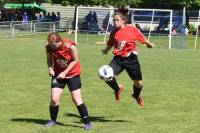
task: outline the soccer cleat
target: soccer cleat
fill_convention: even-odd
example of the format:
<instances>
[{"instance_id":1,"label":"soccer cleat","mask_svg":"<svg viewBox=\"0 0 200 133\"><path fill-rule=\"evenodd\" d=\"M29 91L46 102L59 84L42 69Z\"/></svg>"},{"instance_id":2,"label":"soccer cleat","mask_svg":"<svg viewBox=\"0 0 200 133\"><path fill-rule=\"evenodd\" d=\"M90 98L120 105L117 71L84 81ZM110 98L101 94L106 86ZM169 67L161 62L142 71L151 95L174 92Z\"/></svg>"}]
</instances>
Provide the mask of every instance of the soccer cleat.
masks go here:
<instances>
[{"instance_id":1,"label":"soccer cleat","mask_svg":"<svg viewBox=\"0 0 200 133\"><path fill-rule=\"evenodd\" d=\"M115 92L115 97L116 101L119 101L120 100L120 96L123 89L123 87L120 83L119 85L119 89L118 92Z\"/></svg>"},{"instance_id":2,"label":"soccer cleat","mask_svg":"<svg viewBox=\"0 0 200 133\"><path fill-rule=\"evenodd\" d=\"M49 121L43 126L48 127L56 125L56 122L52 120Z\"/></svg>"},{"instance_id":3,"label":"soccer cleat","mask_svg":"<svg viewBox=\"0 0 200 133\"><path fill-rule=\"evenodd\" d=\"M85 130L90 130L92 127L91 123L86 123L84 127Z\"/></svg>"},{"instance_id":4,"label":"soccer cleat","mask_svg":"<svg viewBox=\"0 0 200 133\"><path fill-rule=\"evenodd\" d=\"M140 97L136 99L137 102L139 106L143 107L144 105L144 99Z\"/></svg>"},{"instance_id":5,"label":"soccer cleat","mask_svg":"<svg viewBox=\"0 0 200 133\"><path fill-rule=\"evenodd\" d=\"M140 97L137 98L136 99L132 93L132 97L135 99L139 106L143 107L144 105L144 99Z\"/></svg>"}]
</instances>

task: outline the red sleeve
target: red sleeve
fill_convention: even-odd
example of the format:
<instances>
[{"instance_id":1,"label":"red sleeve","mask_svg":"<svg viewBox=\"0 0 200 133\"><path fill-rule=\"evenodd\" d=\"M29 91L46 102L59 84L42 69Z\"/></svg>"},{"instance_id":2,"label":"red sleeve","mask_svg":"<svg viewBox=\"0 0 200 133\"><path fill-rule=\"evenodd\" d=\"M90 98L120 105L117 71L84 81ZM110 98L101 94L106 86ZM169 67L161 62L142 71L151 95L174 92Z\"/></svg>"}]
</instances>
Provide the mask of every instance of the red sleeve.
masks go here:
<instances>
[{"instance_id":1,"label":"red sleeve","mask_svg":"<svg viewBox=\"0 0 200 133\"><path fill-rule=\"evenodd\" d=\"M145 43L145 38L143 34L139 31L137 30L139 29L134 28L134 33L136 37L136 40L143 44Z\"/></svg>"},{"instance_id":2,"label":"red sleeve","mask_svg":"<svg viewBox=\"0 0 200 133\"><path fill-rule=\"evenodd\" d=\"M71 40L67 38L62 38L62 41L69 44L74 45L76 45L75 42L74 42Z\"/></svg>"},{"instance_id":3,"label":"red sleeve","mask_svg":"<svg viewBox=\"0 0 200 133\"><path fill-rule=\"evenodd\" d=\"M114 41L114 32L116 31L112 31L109 37L109 41L108 39L107 44L108 45L111 47L113 47L115 42Z\"/></svg>"}]
</instances>

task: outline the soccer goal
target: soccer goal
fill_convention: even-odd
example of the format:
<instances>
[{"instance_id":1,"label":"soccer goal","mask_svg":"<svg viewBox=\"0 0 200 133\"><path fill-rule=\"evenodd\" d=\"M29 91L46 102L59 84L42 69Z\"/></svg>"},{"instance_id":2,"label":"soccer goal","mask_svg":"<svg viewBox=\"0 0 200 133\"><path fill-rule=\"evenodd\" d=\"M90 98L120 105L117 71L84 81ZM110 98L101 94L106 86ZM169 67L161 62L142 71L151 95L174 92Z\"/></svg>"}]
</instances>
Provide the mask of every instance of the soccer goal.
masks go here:
<instances>
[{"instance_id":1,"label":"soccer goal","mask_svg":"<svg viewBox=\"0 0 200 133\"><path fill-rule=\"evenodd\" d=\"M114 28L113 23L112 16L114 12L114 8L91 7L79 7L77 8L76 17L75 37L75 41L76 43L85 44L92 44L96 43L98 44L102 44L106 43L107 40L110 32ZM137 9L129 8L128 23L133 25L134 26L135 26L145 35L147 39L153 42L158 45L158 47L168 48L172 48L171 44L172 38L172 31L169 29L172 29L172 10L152 9Z\"/></svg>"},{"instance_id":2,"label":"soccer goal","mask_svg":"<svg viewBox=\"0 0 200 133\"><path fill-rule=\"evenodd\" d=\"M198 37L200 34L200 9L199 11L197 20L196 33L194 47L194 49L197 49L197 42L199 42L200 42L200 38L198 41ZM199 47L200 49L200 46ZM200 44L200 43L199 43L199 44Z\"/></svg>"}]
</instances>

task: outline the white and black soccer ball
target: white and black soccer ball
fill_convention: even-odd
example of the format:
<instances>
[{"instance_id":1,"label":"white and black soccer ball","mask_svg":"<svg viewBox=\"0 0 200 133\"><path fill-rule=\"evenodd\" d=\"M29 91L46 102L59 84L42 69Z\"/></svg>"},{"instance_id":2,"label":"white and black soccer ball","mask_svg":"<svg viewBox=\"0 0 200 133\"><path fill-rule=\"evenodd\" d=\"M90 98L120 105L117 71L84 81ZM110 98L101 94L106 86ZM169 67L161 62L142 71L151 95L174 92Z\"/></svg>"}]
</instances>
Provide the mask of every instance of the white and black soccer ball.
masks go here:
<instances>
[{"instance_id":1,"label":"white and black soccer ball","mask_svg":"<svg viewBox=\"0 0 200 133\"><path fill-rule=\"evenodd\" d=\"M111 67L107 65L105 65L101 66L98 70L98 74L101 79L105 81L111 81L113 79L114 75L114 73L112 67Z\"/></svg>"}]
</instances>

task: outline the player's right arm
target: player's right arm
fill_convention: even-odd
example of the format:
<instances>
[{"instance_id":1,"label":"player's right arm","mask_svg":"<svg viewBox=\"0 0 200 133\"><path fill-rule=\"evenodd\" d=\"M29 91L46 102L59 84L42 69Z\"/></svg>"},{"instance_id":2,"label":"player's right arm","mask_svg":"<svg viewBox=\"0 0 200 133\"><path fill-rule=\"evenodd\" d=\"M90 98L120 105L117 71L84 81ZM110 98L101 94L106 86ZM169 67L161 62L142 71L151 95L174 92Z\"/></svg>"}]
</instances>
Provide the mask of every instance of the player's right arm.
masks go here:
<instances>
[{"instance_id":1,"label":"player's right arm","mask_svg":"<svg viewBox=\"0 0 200 133\"><path fill-rule=\"evenodd\" d=\"M101 49L102 54L104 55L108 53L112 48L113 47L115 42L114 41L114 31L112 31L110 35L109 39L107 43L107 46L103 49Z\"/></svg>"},{"instance_id":2,"label":"player's right arm","mask_svg":"<svg viewBox=\"0 0 200 133\"><path fill-rule=\"evenodd\" d=\"M46 52L47 58L47 63L49 76L54 76L55 74L54 70L53 69L53 64L51 56L52 55L48 52Z\"/></svg>"},{"instance_id":3,"label":"player's right arm","mask_svg":"<svg viewBox=\"0 0 200 133\"><path fill-rule=\"evenodd\" d=\"M101 50L102 54L104 55L108 53L112 47L109 45L107 45L106 48L102 49Z\"/></svg>"}]
</instances>

